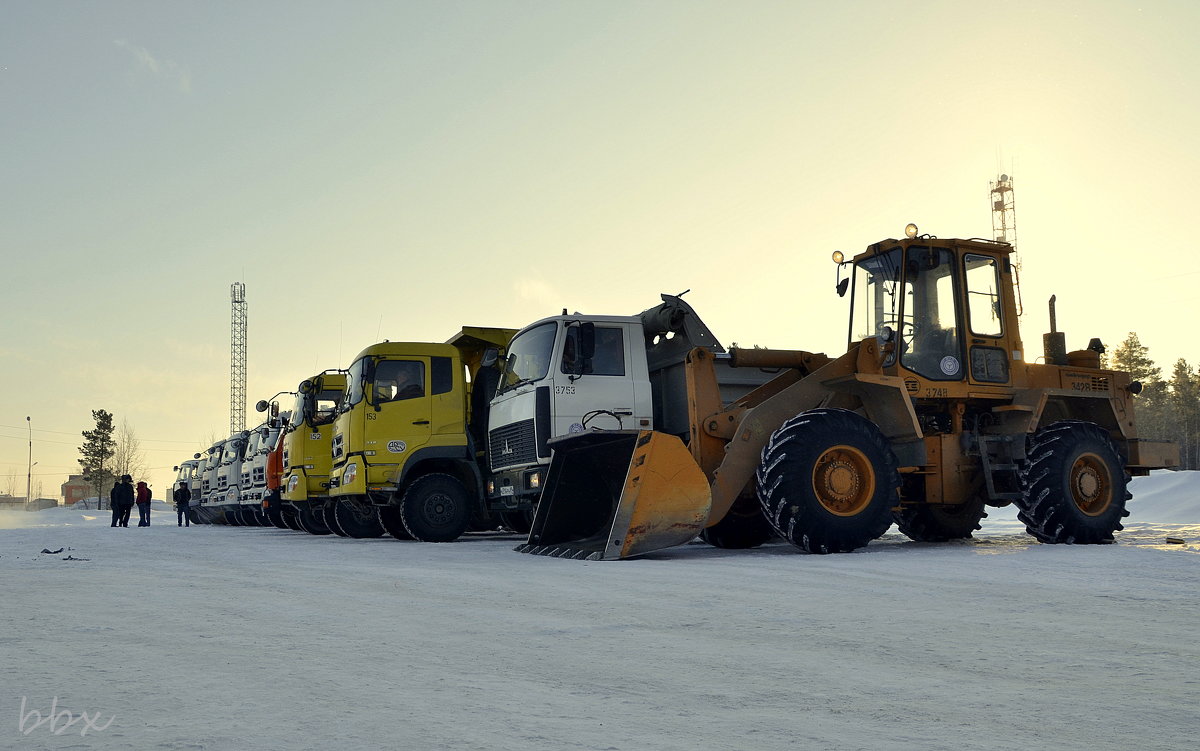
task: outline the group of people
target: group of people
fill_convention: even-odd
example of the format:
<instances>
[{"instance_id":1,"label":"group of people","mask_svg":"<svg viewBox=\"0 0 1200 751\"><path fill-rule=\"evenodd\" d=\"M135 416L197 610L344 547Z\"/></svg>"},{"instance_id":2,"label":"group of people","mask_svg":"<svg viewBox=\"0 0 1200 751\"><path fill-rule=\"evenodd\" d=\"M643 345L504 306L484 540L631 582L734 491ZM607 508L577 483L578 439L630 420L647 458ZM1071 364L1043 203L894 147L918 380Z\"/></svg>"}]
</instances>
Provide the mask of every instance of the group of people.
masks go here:
<instances>
[{"instance_id":1,"label":"group of people","mask_svg":"<svg viewBox=\"0 0 1200 751\"><path fill-rule=\"evenodd\" d=\"M134 488L130 474L124 474L110 492L110 505L112 512L112 520L111 527L128 527L133 506L137 505L139 512L138 527L150 527L150 511L153 492L145 482L139 481ZM190 526L188 511L190 496L185 486L183 489L183 498L178 490L174 496L179 526Z\"/></svg>"}]
</instances>

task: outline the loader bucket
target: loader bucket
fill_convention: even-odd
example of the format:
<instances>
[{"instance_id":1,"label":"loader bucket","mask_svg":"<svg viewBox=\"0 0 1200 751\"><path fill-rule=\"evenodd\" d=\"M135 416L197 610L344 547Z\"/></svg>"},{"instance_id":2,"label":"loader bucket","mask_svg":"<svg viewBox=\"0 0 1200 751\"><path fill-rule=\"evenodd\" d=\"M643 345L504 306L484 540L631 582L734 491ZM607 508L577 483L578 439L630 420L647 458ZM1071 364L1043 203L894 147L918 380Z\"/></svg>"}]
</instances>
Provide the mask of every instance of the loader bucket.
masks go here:
<instances>
[{"instance_id":1,"label":"loader bucket","mask_svg":"<svg viewBox=\"0 0 1200 751\"><path fill-rule=\"evenodd\" d=\"M515 548L522 553L591 560L613 560L627 558L688 542L700 533L707 524L711 503L709 482L680 439L672 435L651 431L598 431L551 439L554 455L535 514L527 544Z\"/></svg>"}]
</instances>

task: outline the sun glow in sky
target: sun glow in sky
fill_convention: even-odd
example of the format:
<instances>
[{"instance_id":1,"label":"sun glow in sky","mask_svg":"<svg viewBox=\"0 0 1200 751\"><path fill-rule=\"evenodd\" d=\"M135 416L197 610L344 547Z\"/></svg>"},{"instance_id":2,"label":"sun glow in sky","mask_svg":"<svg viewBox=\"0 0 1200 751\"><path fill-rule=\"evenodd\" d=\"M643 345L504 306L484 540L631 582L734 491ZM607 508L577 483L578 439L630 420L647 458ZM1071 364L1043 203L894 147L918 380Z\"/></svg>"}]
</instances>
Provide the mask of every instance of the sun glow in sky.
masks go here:
<instances>
[{"instance_id":1,"label":"sun glow in sky","mask_svg":"<svg viewBox=\"0 0 1200 751\"><path fill-rule=\"evenodd\" d=\"M1039 353L1051 293L1071 349L1098 335L1111 349L1134 330L1167 373L1177 357L1200 363L1200 345L1192 337L1200 263L1190 245L1200 112L1199 4L1179 2L1019 2L985 5L944 2L474 2L7 3L0 33L0 140L0 222L5 278L0 405L0 491L24 495L28 445L25 416L32 416L35 483L51 498L76 465L79 432L92 427L91 409L103 408L128 421L146 448L151 481L162 496L177 462L228 432L229 285L244 280L249 302L249 402L270 396L382 339L443 341L464 325L517 327L560 310L629 315L656 304L659 293L682 291L721 341L838 353L845 348L847 310L834 291L833 249L853 253L914 223L937 236L991 237L988 185L1001 171L1015 175L1026 350Z\"/></svg>"}]
</instances>

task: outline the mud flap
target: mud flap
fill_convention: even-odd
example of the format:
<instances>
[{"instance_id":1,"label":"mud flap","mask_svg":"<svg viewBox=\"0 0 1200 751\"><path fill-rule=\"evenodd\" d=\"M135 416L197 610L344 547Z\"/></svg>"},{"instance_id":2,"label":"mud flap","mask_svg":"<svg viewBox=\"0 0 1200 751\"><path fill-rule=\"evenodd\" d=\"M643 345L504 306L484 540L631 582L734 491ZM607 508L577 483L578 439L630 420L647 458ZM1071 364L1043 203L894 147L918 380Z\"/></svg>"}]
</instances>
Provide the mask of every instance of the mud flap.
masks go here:
<instances>
[{"instance_id":1,"label":"mud flap","mask_svg":"<svg viewBox=\"0 0 1200 751\"><path fill-rule=\"evenodd\" d=\"M551 439L554 455L535 514L527 544L515 548L522 553L591 560L614 560L627 558L686 543L698 535L707 525L711 504L710 483L681 440L672 435L651 431L598 431Z\"/></svg>"}]
</instances>

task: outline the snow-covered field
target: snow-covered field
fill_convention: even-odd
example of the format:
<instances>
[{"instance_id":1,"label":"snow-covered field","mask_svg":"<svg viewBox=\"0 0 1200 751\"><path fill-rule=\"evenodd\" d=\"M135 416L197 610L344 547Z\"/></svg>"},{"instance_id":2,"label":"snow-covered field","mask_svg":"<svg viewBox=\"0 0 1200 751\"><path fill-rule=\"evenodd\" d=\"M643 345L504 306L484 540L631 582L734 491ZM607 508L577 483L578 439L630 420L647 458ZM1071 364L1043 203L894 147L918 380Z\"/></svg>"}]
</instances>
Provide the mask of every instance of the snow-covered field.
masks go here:
<instances>
[{"instance_id":1,"label":"snow-covered field","mask_svg":"<svg viewBox=\"0 0 1200 751\"><path fill-rule=\"evenodd\" d=\"M0 749L680 749L1184 749L1200 741L1200 473L1161 473L1135 480L1126 529L1112 546L1047 546L1026 535L1010 509L993 510L974 540L959 544L917 544L894 532L851 555L812 556L778 543L751 551L721 551L697 543L632 561L595 563L517 555L515 536L475 535L444 545L319 537L273 529L175 525L174 514L161 506L150 528L111 529L105 512L57 509L0 518L0 666Z\"/></svg>"}]
</instances>

